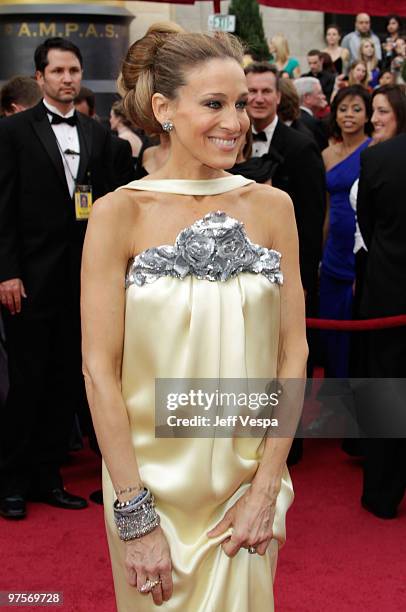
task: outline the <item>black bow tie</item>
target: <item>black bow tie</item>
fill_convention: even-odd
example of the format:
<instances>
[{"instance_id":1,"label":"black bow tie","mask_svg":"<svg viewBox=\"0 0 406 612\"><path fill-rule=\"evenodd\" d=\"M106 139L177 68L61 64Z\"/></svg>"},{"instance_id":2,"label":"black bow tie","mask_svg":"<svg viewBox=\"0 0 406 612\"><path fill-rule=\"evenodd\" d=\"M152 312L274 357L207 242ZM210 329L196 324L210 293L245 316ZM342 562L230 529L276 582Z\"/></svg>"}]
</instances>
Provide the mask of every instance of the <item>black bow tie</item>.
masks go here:
<instances>
[{"instance_id":1,"label":"black bow tie","mask_svg":"<svg viewBox=\"0 0 406 612\"><path fill-rule=\"evenodd\" d=\"M76 111L73 116L68 117L64 117L53 112L48 109L46 109L47 114L51 115L52 117L51 123L54 125L60 124L62 123L66 123L71 126L76 126L78 121Z\"/></svg>"},{"instance_id":2,"label":"black bow tie","mask_svg":"<svg viewBox=\"0 0 406 612\"><path fill-rule=\"evenodd\" d=\"M267 137L265 132L263 131L259 131L261 132L255 133L253 131L253 141L260 141L265 142L267 141Z\"/></svg>"}]
</instances>

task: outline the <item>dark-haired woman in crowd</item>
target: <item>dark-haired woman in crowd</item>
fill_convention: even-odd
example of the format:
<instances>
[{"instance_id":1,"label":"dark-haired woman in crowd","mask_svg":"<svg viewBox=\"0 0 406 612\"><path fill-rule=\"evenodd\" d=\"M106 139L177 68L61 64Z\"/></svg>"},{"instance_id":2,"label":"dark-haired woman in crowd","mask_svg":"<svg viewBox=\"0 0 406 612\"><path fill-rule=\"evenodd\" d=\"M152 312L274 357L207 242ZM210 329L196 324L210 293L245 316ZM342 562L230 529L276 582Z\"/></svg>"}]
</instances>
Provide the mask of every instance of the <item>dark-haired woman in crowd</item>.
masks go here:
<instances>
[{"instance_id":1,"label":"dark-haired woman in crowd","mask_svg":"<svg viewBox=\"0 0 406 612\"><path fill-rule=\"evenodd\" d=\"M242 65L243 47L234 36L172 32L152 25L146 35L131 46L123 63L120 85L127 115L148 134L165 134L170 140L169 157L161 168L143 179L132 182L94 204L87 231L82 265L82 310L84 371L89 401L104 461L103 492L106 523L118 612L152 612L159 605L170 612L261 612L274 610L272 584L278 548L285 538L285 515L294 495L285 463L299 415L292 420L291 435L265 438L265 433L239 439L234 429L227 428L227 438L220 435L216 415L222 406L212 406L208 422L191 431L180 415L207 416L192 398L186 408L183 391L191 392L189 380L212 379L220 390L225 379L253 379L304 379L307 353L303 290L300 277L297 233L292 202L286 193L225 171L234 165L250 125L246 107L249 91ZM159 379L167 379L159 399ZM164 423L163 437L155 428Z\"/></svg>"},{"instance_id":2,"label":"dark-haired woman in crowd","mask_svg":"<svg viewBox=\"0 0 406 612\"><path fill-rule=\"evenodd\" d=\"M346 72L347 67L350 59L350 54L348 50L340 46L341 36L341 31L337 25L332 24L327 27L325 37L327 45L323 52L329 54L335 67L335 71L338 75Z\"/></svg>"},{"instance_id":3,"label":"dark-haired woman in crowd","mask_svg":"<svg viewBox=\"0 0 406 612\"><path fill-rule=\"evenodd\" d=\"M387 85L376 89L371 96L372 112L371 122L373 127L372 139L370 146L386 141L401 133L406 132L406 95L398 85ZM366 263L366 247L361 234L357 222L355 236L354 253L356 257L356 282L354 300L354 317L358 319L359 311L359 304L361 296ZM350 196L350 204L356 212L356 205L359 181L358 177L351 189Z\"/></svg>"},{"instance_id":4,"label":"dark-haired woman in crowd","mask_svg":"<svg viewBox=\"0 0 406 612\"><path fill-rule=\"evenodd\" d=\"M322 259L320 279L320 317L327 319L352 319L352 309L353 285L355 277L354 245L355 215L349 200L350 189L359 176L360 166L360 154L369 144L368 130L370 115L370 102L368 93L362 86L356 85L339 91L333 101L331 109L331 132L336 142L325 149L322 154L326 170L327 187L329 204L325 227L326 239ZM348 376L349 354L349 335L343 332L323 332L323 345L325 356L325 376L339 378Z\"/></svg>"},{"instance_id":5,"label":"dark-haired woman in crowd","mask_svg":"<svg viewBox=\"0 0 406 612\"><path fill-rule=\"evenodd\" d=\"M372 121L374 129L374 142L377 146L368 151L360 182L359 215L361 229L364 233L368 250L360 307L361 318L370 318L402 315L405 311L405 243L406 221L402 175L404 164L402 157L405 149L406 119L406 95L400 86L387 86L374 91ZM405 411L405 352L406 328L371 330L362 334L361 356L360 363L362 368L358 375L372 380L366 385L355 385L358 416L363 433L372 437L363 441L364 451L364 465L362 503L365 508L376 516L385 519L395 518L406 488L406 440L396 437L404 435Z\"/></svg>"},{"instance_id":6,"label":"dark-haired woman in crowd","mask_svg":"<svg viewBox=\"0 0 406 612\"><path fill-rule=\"evenodd\" d=\"M401 19L398 15L392 14L387 16L386 20L385 27L387 34L386 38L382 43L382 60L384 69L390 68L391 63L394 58L396 54L395 46L397 39L401 36L402 30L402 23Z\"/></svg>"},{"instance_id":7,"label":"dark-haired woman in crowd","mask_svg":"<svg viewBox=\"0 0 406 612\"><path fill-rule=\"evenodd\" d=\"M112 130L116 132L119 138L126 140L130 143L133 159L137 158L142 146L142 141L139 136L135 134L132 124L129 120L125 112L121 101L115 101L111 109L110 116L110 125Z\"/></svg>"}]
</instances>

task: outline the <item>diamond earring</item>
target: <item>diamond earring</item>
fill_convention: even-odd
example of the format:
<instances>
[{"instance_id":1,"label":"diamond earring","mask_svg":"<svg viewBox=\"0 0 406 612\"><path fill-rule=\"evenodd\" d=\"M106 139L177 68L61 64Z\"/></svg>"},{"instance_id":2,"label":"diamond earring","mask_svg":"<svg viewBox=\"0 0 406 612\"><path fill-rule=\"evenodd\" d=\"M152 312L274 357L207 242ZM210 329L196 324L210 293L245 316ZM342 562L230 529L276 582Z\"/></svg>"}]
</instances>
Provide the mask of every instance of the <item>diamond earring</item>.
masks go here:
<instances>
[{"instance_id":1,"label":"diamond earring","mask_svg":"<svg viewBox=\"0 0 406 612\"><path fill-rule=\"evenodd\" d=\"M166 132L168 133L172 131L174 128L174 124L170 121L165 121L162 125L162 129Z\"/></svg>"}]
</instances>

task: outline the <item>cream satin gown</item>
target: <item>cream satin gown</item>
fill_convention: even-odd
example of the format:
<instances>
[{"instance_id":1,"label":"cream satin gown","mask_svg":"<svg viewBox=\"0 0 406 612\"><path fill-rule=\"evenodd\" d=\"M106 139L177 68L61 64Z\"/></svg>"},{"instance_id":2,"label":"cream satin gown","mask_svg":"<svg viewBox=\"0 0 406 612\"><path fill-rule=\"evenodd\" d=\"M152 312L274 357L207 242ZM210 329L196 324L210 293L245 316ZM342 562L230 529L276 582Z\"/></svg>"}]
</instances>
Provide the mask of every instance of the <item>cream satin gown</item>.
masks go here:
<instances>
[{"instance_id":1,"label":"cream satin gown","mask_svg":"<svg viewBox=\"0 0 406 612\"><path fill-rule=\"evenodd\" d=\"M122 391L127 407L133 442L142 480L154 494L162 528L169 542L173 568L174 589L172 598L161 606L162 610L181 612L264 612L273 610L273 582L278 546L285 541L285 515L293 499L292 484L286 467L278 499L274 524L274 538L265 556L250 553L243 547L233 559L224 554L220 544L231 532L210 540L206 534L247 489L256 471L264 446L261 438L155 438L155 378L272 378L276 376L280 312L279 285L261 273L241 272L223 281L202 279L191 273L182 279L160 274L141 285L136 284L130 263L126 286L125 332L122 371ZM142 595L127 583L123 569L125 545L118 537L113 519L112 506L115 496L108 472L104 467L103 480L106 525L114 579L118 612L143 612L157 609L150 595ZM207 181L168 180L154 181L145 179L128 184L123 188L159 192L200 195L213 195L240 188L252 182L239 175ZM213 197L213 211L217 207Z\"/></svg>"}]
</instances>

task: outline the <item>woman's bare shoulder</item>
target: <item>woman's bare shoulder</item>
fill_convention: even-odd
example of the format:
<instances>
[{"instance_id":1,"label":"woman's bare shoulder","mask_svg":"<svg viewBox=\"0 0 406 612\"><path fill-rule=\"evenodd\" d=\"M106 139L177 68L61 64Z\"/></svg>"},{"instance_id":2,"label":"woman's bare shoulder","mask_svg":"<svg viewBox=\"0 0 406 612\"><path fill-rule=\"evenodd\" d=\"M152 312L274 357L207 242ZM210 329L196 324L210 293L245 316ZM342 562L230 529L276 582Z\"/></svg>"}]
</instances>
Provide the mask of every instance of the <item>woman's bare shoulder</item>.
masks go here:
<instances>
[{"instance_id":1,"label":"woman's bare shoulder","mask_svg":"<svg viewBox=\"0 0 406 612\"><path fill-rule=\"evenodd\" d=\"M121 215L136 215L139 210L139 195L143 192L137 192L136 190L124 189L126 188L108 193L96 201L93 206L91 215L92 217L96 215L101 221L104 220L111 221L115 219L119 221Z\"/></svg>"},{"instance_id":2,"label":"woman's bare shoulder","mask_svg":"<svg viewBox=\"0 0 406 612\"><path fill-rule=\"evenodd\" d=\"M274 215L279 212L282 214L287 210L293 207L292 201L289 195L285 192L275 187L265 184L254 183L250 188L250 192L249 196L252 203L258 210L267 213L265 214L271 213Z\"/></svg>"},{"instance_id":3,"label":"woman's bare shoulder","mask_svg":"<svg viewBox=\"0 0 406 612\"><path fill-rule=\"evenodd\" d=\"M133 236L137 223L140 212L140 195L137 191L125 189L113 192L107 194L96 201L93 206L89 221L89 230L96 231L101 234L107 233L113 240L128 243L127 237Z\"/></svg>"}]
</instances>

